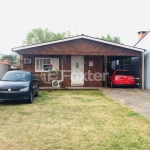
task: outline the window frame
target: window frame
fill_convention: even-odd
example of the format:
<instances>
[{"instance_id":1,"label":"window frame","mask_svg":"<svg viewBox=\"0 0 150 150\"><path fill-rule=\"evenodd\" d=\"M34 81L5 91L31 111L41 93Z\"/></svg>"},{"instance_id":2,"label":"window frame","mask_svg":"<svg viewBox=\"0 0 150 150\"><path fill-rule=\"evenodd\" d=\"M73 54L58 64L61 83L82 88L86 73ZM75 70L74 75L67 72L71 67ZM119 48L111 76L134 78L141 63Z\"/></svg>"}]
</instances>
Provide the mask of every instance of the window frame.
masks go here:
<instances>
[{"instance_id":1,"label":"window frame","mask_svg":"<svg viewBox=\"0 0 150 150\"><path fill-rule=\"evenodd\" d=\"M48 72L48 70L44 70L43 66L44 68L44 65L48 65L49 64L44 64L44 59L50 59L50 65L52 63L52 59L58 59L58 68L59 68L59 58L45 57L35 57L35 72ZM40 69L40 60L42 60L42 70L41 70L37 70L37 60L39 60L38 64L39 62L39 69ZM59 70L59 69L58 69L58 70Z\"/></svg>"}]
</instances>

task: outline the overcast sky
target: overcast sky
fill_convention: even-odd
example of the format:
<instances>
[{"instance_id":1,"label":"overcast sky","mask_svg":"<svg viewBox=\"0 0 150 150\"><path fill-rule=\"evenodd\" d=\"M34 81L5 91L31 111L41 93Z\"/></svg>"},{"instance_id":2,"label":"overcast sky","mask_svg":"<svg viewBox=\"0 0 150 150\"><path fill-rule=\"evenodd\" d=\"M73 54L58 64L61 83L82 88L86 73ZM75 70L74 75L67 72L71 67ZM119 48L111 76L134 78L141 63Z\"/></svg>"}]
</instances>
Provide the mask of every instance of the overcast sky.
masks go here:
<instances>
[{"instance_id":1,"label":"overcast sky","mask_svg":"<svg viewBox=\"0 0 150 150\"><path fill-rule=\"evenodd\" d=\"M64 32L69 30L72 34L76 35L76 27L78 35L83 34L95 37L100 37L104 35L110 34L112 36L118 36L124 44L130 45L134 45L137 41L137 32L142 30L146 31L150 30L150 21L149 17L150 11L149 6L150 0L0 0L0 49L1 53L7 54L11 52L11 48L21 46L23 41L26 37L26 35L31 29L36 28L49 28L50 31L57 32Z\"/></svg>"}]
</instances>

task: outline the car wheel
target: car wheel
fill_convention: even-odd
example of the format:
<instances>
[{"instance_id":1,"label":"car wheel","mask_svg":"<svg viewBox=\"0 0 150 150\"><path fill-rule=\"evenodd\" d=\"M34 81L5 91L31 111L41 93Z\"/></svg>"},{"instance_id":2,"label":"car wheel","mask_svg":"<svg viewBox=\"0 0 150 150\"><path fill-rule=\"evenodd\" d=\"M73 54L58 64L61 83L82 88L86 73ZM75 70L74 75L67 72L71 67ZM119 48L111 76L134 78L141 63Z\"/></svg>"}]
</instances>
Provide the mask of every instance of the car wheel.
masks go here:
<instances>
[{"instance_id":1,"label":"car wheel","mask_svg":"<svg viewBox=\"0 0 150 150\"><path fill-rule=\"evenodd\" d=\"M35 95L35 97L38 97L39 95L39 89L37 89L37 91Z\"/></svg>"},{"instance_id":2,"label":"car wheel","mask_svg":"<svg viewBox=\"0 0 150 150\"><path fill-rule=\"evenodd\" d=\"M114 85L112 81L111 80L110 87L113 88L114 88Z\"/></svg>"},{"instance_id":3,"label":"car wheel","mask_svg":"<svg viewBox=\"0 0 150 150\"><path fill-rule=\"evenodd\" d=\"M28 103L32 103L33 101L33 96L32 91L30 91L30 95L28 101Z\"/></svg>"}]
</instances>

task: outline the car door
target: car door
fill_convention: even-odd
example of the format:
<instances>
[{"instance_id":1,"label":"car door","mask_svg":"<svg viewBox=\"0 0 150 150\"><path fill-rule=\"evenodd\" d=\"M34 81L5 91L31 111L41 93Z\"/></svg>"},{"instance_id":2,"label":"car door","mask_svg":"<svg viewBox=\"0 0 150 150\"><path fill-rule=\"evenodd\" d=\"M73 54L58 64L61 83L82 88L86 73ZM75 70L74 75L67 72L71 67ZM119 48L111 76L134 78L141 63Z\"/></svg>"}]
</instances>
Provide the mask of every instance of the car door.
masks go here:
<instances>
[{"instance_id":1,"label":"car door","mask_svg":"<svg viewBox=\"0 0 150 150\"><path fill-rule=\"evenodd\" d=\"M38 82L36 81L38 81L34 73L31 73L31 83L33 94L34 96L36 94L38 87Z\"/></svg>"},{"instance_id":2,"label":"car door","mask_svg":"<svg viewBox=\"0 0 150 150\"><path fill-rule=\"evenodd\" d=\"M36 75L33 73L34 80L35 84L34 83L35 88L35 92L36 94L39 89L39 81Z\"/></svg>"}]
</instances>

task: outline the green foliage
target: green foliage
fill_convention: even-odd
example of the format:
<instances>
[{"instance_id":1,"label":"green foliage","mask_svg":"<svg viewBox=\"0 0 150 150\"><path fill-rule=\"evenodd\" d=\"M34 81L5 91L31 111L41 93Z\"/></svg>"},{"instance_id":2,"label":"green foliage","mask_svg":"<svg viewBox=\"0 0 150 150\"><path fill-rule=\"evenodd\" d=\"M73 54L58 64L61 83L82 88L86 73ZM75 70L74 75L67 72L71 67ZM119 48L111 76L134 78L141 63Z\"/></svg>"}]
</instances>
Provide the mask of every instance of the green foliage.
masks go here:
<instances>
[{"instance_id":1,"label":"green foliage","mask_svg":"<svg viewBox=\"0 0 150 150\"><path fill-rule=\"evenodd\" d=\"M19 55L15 54L16 55L3 55L1 59L2 60L6 59L7 58L11 60L11 64L18 65L19 63L19 57L18 59Z\"/></svg>"},{"instance_id":2,"label":"green foliage","mask_svg":"<svg viewBox=\"0 0 150 150\"><path fill-rule=\"evenodd\" d=\"M111 42L118 43L118 44L122 44L120 38L115 36L111 37L108 33L107 36L102 36L101 39L104 40Z\"/></svg>"},{"instance_id":3,"label":"green foliage","mask_svg":"<svg viewBox=\"0 0 150 150\"><path fill-rule=\"evenodd\" d=\"M55 33L50 31L49 30L48 28L44 29L44 30L40 28L37 28L33 29L27 33L26 39L23 41L23 45L29 45L34 44L47 42L51 41L58 40L68 37L72 36L71 35L70 31L66 32L59 33Z\"/></svg>"}]
</instances>

